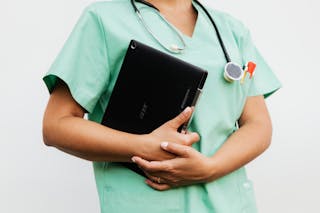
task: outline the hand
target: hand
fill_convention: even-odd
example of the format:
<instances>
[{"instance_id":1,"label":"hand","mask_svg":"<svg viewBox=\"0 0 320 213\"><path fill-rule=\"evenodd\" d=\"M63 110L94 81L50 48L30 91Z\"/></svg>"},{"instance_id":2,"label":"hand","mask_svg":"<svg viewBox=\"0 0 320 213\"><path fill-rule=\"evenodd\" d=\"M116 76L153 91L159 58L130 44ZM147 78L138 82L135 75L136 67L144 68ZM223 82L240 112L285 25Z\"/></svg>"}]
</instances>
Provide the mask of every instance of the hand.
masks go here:
<instances>
[{"instance_id":1,"label":"hand","mask_svg":"<svg viewBox=\"0 0 320 213\"><path fill-rule=\"evenodd\" d=\"M132 161L136 163L145 173L149 179L146 180L146 183L153 188L161 191L170 189L170 188L199 183L208 182L213 180L213 173L214 169L209 158L203 155L191 147L184 145L177 144L173 143L164 142L160 144L162 149L177 156L176 158L168 160L162 161L148 161L136 156L132 158Z\"/></svg>"},{"instance_id":2,"label":"hand","mask_svg":"<svg viewBox=\"0 0 320 213\"><path fill-rule=\"evenodd\" d=\"M192 114L192 109L188 106L184 111L177 116L171 120L165 123L161 126L146 136L146 139L143 147L141 147L143 153L141 156L148 160L169 160L177 156L173 153L167 152L161 149L160 146L161 142L166 141L170 141L174 143L190 146L196 142L198 142L200 138L198 134L189 132L185 133L180 133L177 131L180 126L187 122L190 118Z\"/></svg>"}]
</instances>

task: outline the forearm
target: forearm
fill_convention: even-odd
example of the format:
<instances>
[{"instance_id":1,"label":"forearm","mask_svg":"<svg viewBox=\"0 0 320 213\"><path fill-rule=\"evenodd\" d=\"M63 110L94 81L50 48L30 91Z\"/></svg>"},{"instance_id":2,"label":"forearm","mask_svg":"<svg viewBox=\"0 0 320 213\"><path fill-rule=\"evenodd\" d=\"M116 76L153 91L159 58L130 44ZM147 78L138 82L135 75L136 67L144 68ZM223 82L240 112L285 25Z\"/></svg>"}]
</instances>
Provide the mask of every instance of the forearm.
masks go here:
<instances>
[{"instance_id":1,"label":"forearm","mask_svg":"<svg viewBox=\"0 0 320 213\"><path fill-rule=\"evenodd\" d=\"M243 166L254 159L267 149L270 144L272 131L271 125L262 120L261 121L257 121L249 122L243 125L239 130L232 134L219 150L210 158L211 169L212 173L210 176L211 181L230 173Z\"/></svg>"},{"instance_id":2,"label":"forearm","mask_svg":"<svg viewBox=\"0 0 320 213\"><path fill-rule=\"evenodd\" d=\"M133 156L139 156L149 160L165 160L174 158L176 156L161 149L159 144L164 141L171 141L190 146L199 140L199 135L195 133L181 134L177 130L180 126L189 120L192 113L191 108L187 108L176 117L160 126L149 134L137 135L115 130L94 122L83 119L85 111L73 98L66 84L61 81L59 81L51 95L44 115L43 124L43 138L46 145L55 147L67 153L92 161L125 162L130 162Z\"/></svg>"},{"instance_id":3,"label":"forearm","mask_svg":"<svg viewBox=\"0 0 320 213\"><path fill-rule=\"evenodd\" d=\"M144 154L140 148L143 147L144 140L145 140L143 135L136 135L118 131L105 127L97 123L93 122L78 117L66 116L51 122L49 126L44 126L44 140L47 145L56 147L66 152L91 161L105 161L128 162L132 156L138 153L142 155Z\"/></svg>"},{"instance_id":4,"label":"forearm","mask_svg":"<svg viewBox=\"0 0 320 213\"><path fill-rule=\"evenodd\" d=\"M46 145L55 147L65 152L87 160L96 161L121 162L129 162L132 156L136 155L143 156L148 159L153 160L171 158L174 156L165 152L160 149L160 141L149 135L151 134L140 135L131 134L115 130L94 122L83 119L85 111L73 98L66 84L59 80L51 95L44 115L43 124L43 138Z\"/></svg>"}]
</instances>

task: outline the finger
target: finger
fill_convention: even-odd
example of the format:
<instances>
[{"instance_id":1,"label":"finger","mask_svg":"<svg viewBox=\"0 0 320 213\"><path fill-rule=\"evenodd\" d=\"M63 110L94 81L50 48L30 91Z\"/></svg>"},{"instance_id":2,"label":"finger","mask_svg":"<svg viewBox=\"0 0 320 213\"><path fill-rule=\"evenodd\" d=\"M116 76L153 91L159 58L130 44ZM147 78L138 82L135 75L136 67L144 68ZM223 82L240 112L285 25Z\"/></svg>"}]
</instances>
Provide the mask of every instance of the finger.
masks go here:
<instances>
[{"instance_id":1,"label":"finger","mask_svg":"<svg viewBox=\"0 0 320 213\"><path fill-rule=\"evenodd\" d=\"M189 156L190 150L191 148L188 146L178 144L174 143L162 142L161 144L161 148L166 151L176 155L179 156L185 157Z\"/></svg>"},{"instance_id":2,"label":"finger","mask_svg":"<svg viewBox=\"0 0 320 213\"><path fill-rule=\"evenodd\" d=\"M158 177L153 176L148 173L149 172L144 171L145 174L149 179L150 180L155 183L161 184L165 183L163 182L164 180Z\"/></svg>"},{"instance_id":3,"label":"finger","mask_svg":"<svg viewBox=\"0 0 320 213\"><path fill-rule=\"evenodd\" d=\"M192 110L191 107L187 107L186 109L177 116L171 120L166 123L168 124L172 127L176 129L177 129L183 124L187 122L190 118L192 114Z\"/></svg>"},{"instance_id":4,"label":"finger","mask_svg":"<svg viewBox=\"0 0 320 213\"><path fill-rule=\"evenodd\" d=\"M191 146L193 144L197 142L199 142L200 138L199 134L195 132L189 132L185 135L182 136L185 137L185 141L186 141L185 145Z\"/></svg>"},{"instance_id":5,"label":"finger","mask_svg":"<svg viewBox=\"0 0 320 213\"><path fill-rule=\"evenodd\" d=\"M134 156L132 159L133 162L137 164L140 168L149 172L167 171L168 169L168 167L165 161L152 161L150 162L139 157Z\"/></svg>"},{"instance_id":6,"label":"finger","mask_svg":"<svg viewBox=\"0 0 320 213\"><path fill-rule=\"evenodd\" d=\"M159 184L147 179L145 182L146 184L155 189L160 191L164 191L170 189L171 187L167 184Z\"/></svg>"}]
</instances>

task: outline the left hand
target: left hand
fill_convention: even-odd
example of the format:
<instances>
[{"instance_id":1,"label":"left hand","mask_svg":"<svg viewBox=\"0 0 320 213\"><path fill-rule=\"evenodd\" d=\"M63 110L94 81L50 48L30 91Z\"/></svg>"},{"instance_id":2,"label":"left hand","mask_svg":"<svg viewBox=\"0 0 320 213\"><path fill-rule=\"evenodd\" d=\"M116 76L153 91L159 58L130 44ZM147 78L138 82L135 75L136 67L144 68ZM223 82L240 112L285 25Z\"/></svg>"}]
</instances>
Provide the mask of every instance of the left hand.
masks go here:
<instances>
[{"instance_id":1,"label":"left hand","mask_svg":"<svg viewBox=\"0 0 320 213\"><path fill-rule=\"evenodd\" d=\"M211 181L212 176L213 172L210 164L211 160L197 151L193 148L188 146L174 143L163 142L161 144L161 148L166 151L173 154L177 155L177 157L173 159L161 161L148 161L139 157L135 156L132 159L145 173L149 179L146 180L146 183L153 188L161 191L170 189L170 188L199 183Z\"/></svg>"}]
</instances>

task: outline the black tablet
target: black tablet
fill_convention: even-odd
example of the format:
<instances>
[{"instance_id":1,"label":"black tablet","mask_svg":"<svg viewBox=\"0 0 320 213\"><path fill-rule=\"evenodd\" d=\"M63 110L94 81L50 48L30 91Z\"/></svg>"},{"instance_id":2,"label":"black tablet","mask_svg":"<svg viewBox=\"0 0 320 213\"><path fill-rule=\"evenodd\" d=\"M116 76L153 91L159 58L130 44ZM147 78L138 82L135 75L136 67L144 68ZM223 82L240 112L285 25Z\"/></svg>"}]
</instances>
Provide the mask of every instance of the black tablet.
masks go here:
<instances>
[{"instance_id":1,"label":"black tablet","mask_svg":"<svg viewBox=\"0 0 320 213\"><path fill-rule=\"evenodd\" d=\"M132 39L129 45L119 74L108 104L103 117L102 124L111 128L129 133L140 134L146 134L151 132L163 124L176 116L188 106L195 106L204 85L207 75L207 71L148 46ZM131 167L135 164L128 163L129 167L142 175L141 170L136 167ZM187 123L179 129L180 130L187 127Z\"/></svg>"}]
</instances>

